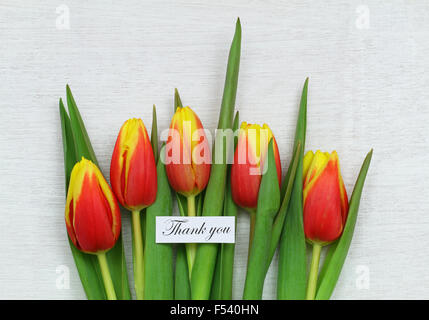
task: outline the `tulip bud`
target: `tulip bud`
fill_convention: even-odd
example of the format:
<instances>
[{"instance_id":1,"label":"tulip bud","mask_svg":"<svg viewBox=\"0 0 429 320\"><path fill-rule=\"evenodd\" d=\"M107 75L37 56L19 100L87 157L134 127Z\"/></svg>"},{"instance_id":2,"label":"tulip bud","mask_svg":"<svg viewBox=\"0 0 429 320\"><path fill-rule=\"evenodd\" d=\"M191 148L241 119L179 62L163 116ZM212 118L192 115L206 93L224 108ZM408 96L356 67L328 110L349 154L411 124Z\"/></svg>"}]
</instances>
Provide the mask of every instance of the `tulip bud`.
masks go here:
<instances>
[{"instance_id":1,"label":"tulip bud","mask_svg":"<svg viewBox=\"0 0 429 320\"><path fill-rule=\"evenodd\" d=\"M121 222L119 206L108 184L100 171L96 165L90 161L83 158L81 161L75 164L72 171L67 196L65 212L65 219L68 233L71 240L79 250L89 253L97 253L111 249L115 244L119 236L121 228Z\"/></svg>"},{"instance_id":2,"label":"tulip bud","mask_svg":"<svg viewBox=\"0 0 429 320\"><path fill-rule=\"evenodd\" d=\"M153 203L156 199L157 185L157 178L156 167L152 147L145 127L141 119L130 119L125 122L121 128L115 145L111 161L110 176L112 188L119 202L126 208L131 211L139 211Z\"/></svg>"},{"instance_id":3,"label":"tulip bud","mask_svg":"<svg viewBox=\"0 0 429 320\"><path fill-rule=\"evenodd\" d=\"M231 170L231 181L232 197L236 204L244 208L254 210L257 206L257 202L263 167L263 163L266 157L269 142L273 138L273 148L279 185L281 182L281 165L278 147L275 139L269 127L265 124L261 127L260 125L243 122L241 125L237 145Z\"/></svg>"},{"instance_id":4,"label":"tulip bud","mask_svg":"<svg viewBox=\"0 0 429 320\"><path fill-rule=\"evenodd\" d=\"M211 164L210 165L211 158L209 146L203 127L200 120L190 107L178 107L171 122L168 139L166 147L166 171L170 185L177 192L187 197L194 196L200 193L207 185L209 179Z\"/></svg>"},{"instance_id":5,"label":"tulip bud","mask_svg":"<svg viewBox=\"0 0 429 320\"><path fill-rule=\"evenodd\" d=\"M314 154L311 150L304 156L303 167L303 196L304 206L303 210L304 218L304 230L307 240L314 243L326 244L335 240L341 235L346 221L348 210L348 202L346 190L341 176L338 156L335 150L331 154L318 151Z\"/></svg>"}]
</instances>

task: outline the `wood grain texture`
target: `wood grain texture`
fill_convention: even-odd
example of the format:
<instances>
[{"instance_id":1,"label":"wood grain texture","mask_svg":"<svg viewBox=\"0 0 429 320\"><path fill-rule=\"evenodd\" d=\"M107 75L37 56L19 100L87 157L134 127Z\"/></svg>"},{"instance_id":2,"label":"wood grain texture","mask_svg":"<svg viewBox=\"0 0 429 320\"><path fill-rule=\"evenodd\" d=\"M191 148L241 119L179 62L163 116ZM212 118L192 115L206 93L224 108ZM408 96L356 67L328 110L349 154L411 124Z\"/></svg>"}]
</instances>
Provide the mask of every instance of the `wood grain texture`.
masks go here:
<instances>
[{"instance_id":1,"label":"wood grain texture","mask_svg":"<svg viewBox=\"0 0 429 320\"><path fill-rule=\"evenodd\" d=\"M429 146L428 142L429 60L429 3L422 1L325 1L317 3L310 1L181 1L127 1L127 5L108 1L7 1L0 2L0 215L0 298L84 299L84 294L67 244L63 213L65 200L60 121L58 111L58 99L65 96L65 83L70 84L86 125L103 172L108 174L111 155L118 130L127 117L142 117L149 128L153 102L158 106L158 128L167 128L171 116L174 87L178 88L184 103L193 107L207 129L215 129L221 101L228 50L233 35L235 19L240 16L243 28L242 54L237 101L241 119L249 122L268 123L276 136L284 168L290 160L300 92L305 77L310 76L309 92L307 149L338 150L346 187L350 194L365 154L373 147L374 155L364 190L355 234L349 254L333 297L339 299L429 298L429 213ZM239 216L235 271L234 298L241 298L244 283L249 217L242 211ZM264 299L276 298L277 256L266 279ZM57 8L64 4L69 7L70 29L57 29ZM70 269L70 289L57 288L57 268L62 265ZM124 215L124 236L131 276L131 240L129 216ZM361 288L359 276L369 271L369 286Z\"/></svg>"}]
</instances>

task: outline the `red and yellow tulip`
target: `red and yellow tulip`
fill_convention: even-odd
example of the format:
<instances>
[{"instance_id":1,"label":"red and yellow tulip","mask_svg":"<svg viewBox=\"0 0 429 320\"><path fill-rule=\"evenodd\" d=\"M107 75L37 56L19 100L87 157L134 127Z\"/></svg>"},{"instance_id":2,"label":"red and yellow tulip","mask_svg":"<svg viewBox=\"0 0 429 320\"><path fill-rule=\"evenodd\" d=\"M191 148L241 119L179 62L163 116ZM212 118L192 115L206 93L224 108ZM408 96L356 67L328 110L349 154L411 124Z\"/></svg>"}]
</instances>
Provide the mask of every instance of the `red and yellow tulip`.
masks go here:
<instances>
[{"instance_id":1,"label":"red and yellow tulip","mask_svg":"<svg viewBox=\"0 0 429 320\"><path fill-rule=\"evenodd\" d=\"M124 123L119 132L111 160L110 177L113 191L121 204L130 211L140 211L154 202L156 198L157 186L157 177L155 160L151 144L145 127L141 119L129 119Z\"/></svg>"},{"instance_id":2,"label":"red and yellow tulip","mask_svg":"<svg viewBox=\"0 0 429 320\"><path fill-rule=\"evenodd\" d=\"M211 166L210 162L211 158L209 145L201 122L197 115L193 111L190 107L178 107L171 122L166 149L167 162L166 165L166 171L170 184L175 191L187 197L199 194L207 185L209 179Z\"/></svg>"},{"instance_id":3,"label":"red and yellow tulip","mask_svg":"<svg viewBox=\"0 0 429 320\"><path fill-rule=\"evenodd\" d=\"M120 210L117 201L104 177L96 165L87 159L83 159L74 166L71 175L66 202L65 215L66 226L70 238L73 243L78 249L87 253L94 253L103 252L112 248L118 239L121 228Z\"/></svg>"},{"instance_id":4,"label":"red and yellow tulip","mask_svg":"<svg viewBox=\"0 0 429 320\"><path fill-rule=\"evenodd\" d=\"M206 188L210 176L211 164L211 157L209 145L200 119L190 107L177 107L176 111L171 121L166 149L166 171L169 182L171 186L177 193L181 194L187 198L187 211L188 216L196 216L195 200L195 196ZM196 243L188 243L186 248L189 276L191 276L196 253Z\"/></svg>"},{"instance_id":5,"label":"red and yellow tulip","mask_svg":"<svg viewBox=\"0 0 429 320\"><path fill-rule=\"evenodd\" d=\"M338 156L334 150L331 154L318 151L315 153L308 151L304 158L303 167L303 198L304 204L303 208L304 216L304 231L307 239L311 242L317 242L320 244L327 244L337 239L342 233L347 218L348 208L348 202L346 190L341 175Z\"/></svg>"},{"instance_id":6,"label":"red and yellow tulip","mask_svg":"<svg viewBox=\"0 0 429 320\"><path fill-rule=\"evenodd\" d=\"M273 138L273 147L279 184L281 183L281 165L278 147L274 137L268 125L248 124L244 121L241 125L238 138L238 142L234 156L234 162L231 169L231 186L233 199L237 205L247 209L254 210L257 206L258 194L261 181L263 164L265 159L269 142Z\"/></svg>"},{"instance_id":7,"label":"red and yellow tulip","mask_svg":"<svg viewBox=\"0 0 429 320\"><path fill-rule=\"evenodd\" d=\"M338 156L335 150L331 153L318 151L314 153L310 150L305 156L303 162L303 213L304 231L307 241L313 245L313 251L306 296L308 300L314 299L316 292L320 256L322 246L326 245L334 241L340 237L343 231L346 222L348 211L348 200L346 190L341 175Z\"/></svg>"}]
</instances>

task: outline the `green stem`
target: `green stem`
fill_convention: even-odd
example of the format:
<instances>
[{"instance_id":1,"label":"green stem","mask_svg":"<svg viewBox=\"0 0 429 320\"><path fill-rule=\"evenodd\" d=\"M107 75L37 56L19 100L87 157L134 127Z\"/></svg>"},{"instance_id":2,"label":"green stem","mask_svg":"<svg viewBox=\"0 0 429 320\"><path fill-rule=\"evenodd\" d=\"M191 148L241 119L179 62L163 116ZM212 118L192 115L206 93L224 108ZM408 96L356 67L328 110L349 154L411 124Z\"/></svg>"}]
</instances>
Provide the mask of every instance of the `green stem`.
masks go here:
<instances>
[{"instance_id":1,"label":"green stem","mask_svg":"<svg viewBox=\"0 0 429 320\"><path fill-rule=\"evenodd\" d=\"M140 211L133 211L132 214L133 243L134 259L133 258L134 275L134 279L136 294L138 300L143 300L144 296L144 260L143 245L141 225L140 216Z\"/></svg>"},{"instance_id":2,"label":"green stem","mask_svg":"<svg viewBox=\"0 0 429 320\"><path fill-rule=\"evenodd\" d=\"M319 265L321 250L322 246L320 244L314 243L313 248L311 266L308 283L306 299L309 300L314 300L316 292L317 282L318 277Z\"/></svg>"},{"instance_id":3,"label":"green stem","mask_svg":"<svg viewBox=\"0 0 429 320\"><path fill-rule=\"evenodd\" d=\"M187 245L186 243L186 248L188 267L189 275L189 279L191 279L192 270L195 259L196 252L197 248L197 244L195 243L188 243ZM191 217L195 217L196 215L195 200L195 196L194 195L192 196L188 196L187 198L188 216Z\"/></svg>"},{"instance_id":4,"label":"green stem","mask_svg":"<svg viewBox=\"0 0 429 320\"><path fill-rule=\"evenodd\" d=\"M106 293L108 300L117 300L116 294L114 288L108 265L106 258L106 253L104 252L99 252L101 253L97 253L97 256L99 263L102 275L104 285Z\"/></svg>"}]
</instances>

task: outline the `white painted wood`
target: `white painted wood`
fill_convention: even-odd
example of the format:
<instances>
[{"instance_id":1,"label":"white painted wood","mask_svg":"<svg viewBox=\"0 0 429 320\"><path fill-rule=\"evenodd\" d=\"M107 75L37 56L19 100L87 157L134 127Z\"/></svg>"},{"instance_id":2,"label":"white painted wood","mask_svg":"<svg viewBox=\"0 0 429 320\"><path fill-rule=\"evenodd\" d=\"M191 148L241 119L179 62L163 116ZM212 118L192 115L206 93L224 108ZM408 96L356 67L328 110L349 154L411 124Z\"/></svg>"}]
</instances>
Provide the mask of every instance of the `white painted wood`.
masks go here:
<instances>
[{"instance_id":1,"label":"white painted wood","mask_svg":"<svg viewBox=\"0 0 429 320\"><path fill-rule=\"evenodd\" d=\"M300 91L305 77L310 76L307 149L338 150L347 190L350 194L364 155L373 147L374 155L363 195L354 239L333 299L429 298L428 248L429 230L429 174L428 147L429 55L429 3L422 1L215 1L129 1L125 2L101 1L17 1L5 0L0 3L0 215L0 298L84 299L84 295L68 246L63 218L64 196L63 158L57 98L65 96L65 83L70 84L86 124L103 172L108 173L111 154L117 133L123 121L130 117L142 117L149 128L153 102L158 106L159 128L167 128L172 111L173 89L177 86L185 104L190 104L199 115L206 128L215 129L221 100L229 45L232 39L236 17L240 16L243 29L242 53L237 104L242 120L269 124L276 136L284 167L290 160ZM243 212L239 217L234 296L240 299L244 281L247 250L248 216ZM267 277L264 299L276 298L277 256ZM62 269L64 265L70 269L70 289L56 288ZM131 261L129 217L123 219L128 261ZM64 9L69 9L69 29L62 29ZM369 271L368 288L358 277Z\"/></svg>"}]
</instances>

